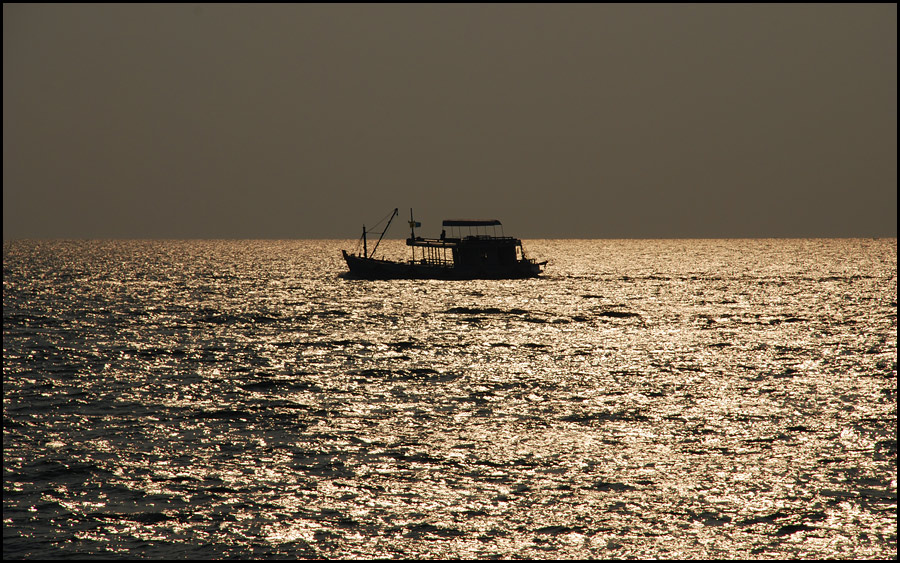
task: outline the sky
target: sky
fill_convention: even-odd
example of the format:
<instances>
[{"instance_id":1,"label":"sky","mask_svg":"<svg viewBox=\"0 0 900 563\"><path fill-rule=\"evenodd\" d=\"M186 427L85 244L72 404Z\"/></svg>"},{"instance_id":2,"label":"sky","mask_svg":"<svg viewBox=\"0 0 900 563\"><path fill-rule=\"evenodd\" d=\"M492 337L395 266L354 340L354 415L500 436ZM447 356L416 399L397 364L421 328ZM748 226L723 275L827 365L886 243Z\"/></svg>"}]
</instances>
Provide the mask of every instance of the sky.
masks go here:
<instances>
[{"instance_id":1,"label":"sky","mask_svg":"<svg viewBox=\"0 0 900 563\"><path fill-rule=\"evenodd\" d=\"M543 238L897 237L897 4L634 4L335 4L3 5L3 238L353 238L398 207L401 213L387 236L404 237L411 208L424 236L438 236L444 218L500 219L508 236Z\"/></svg>"}]
</instances>

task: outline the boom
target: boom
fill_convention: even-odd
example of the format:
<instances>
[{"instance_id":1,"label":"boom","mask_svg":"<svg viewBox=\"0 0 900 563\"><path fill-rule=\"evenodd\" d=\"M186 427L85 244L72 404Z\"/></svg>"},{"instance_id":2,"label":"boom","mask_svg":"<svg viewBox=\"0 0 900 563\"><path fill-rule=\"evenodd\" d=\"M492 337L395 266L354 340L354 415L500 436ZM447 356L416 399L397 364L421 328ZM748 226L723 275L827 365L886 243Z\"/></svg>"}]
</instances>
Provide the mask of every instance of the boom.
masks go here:
<instances>
[{"instance_id":1,"label":"boom","mask_svg":"<svg viewBox=\"0 0 900 563\"><path fill-rule=\"evenodd\" d=\"M380 243L383 237L391 223L394 217L398 215L398 208L395 208L383 231L382 231L381 235L376 243L375 247L373 249L371 256L374 257L377 247Z\"/></svg>"}]
</instances>

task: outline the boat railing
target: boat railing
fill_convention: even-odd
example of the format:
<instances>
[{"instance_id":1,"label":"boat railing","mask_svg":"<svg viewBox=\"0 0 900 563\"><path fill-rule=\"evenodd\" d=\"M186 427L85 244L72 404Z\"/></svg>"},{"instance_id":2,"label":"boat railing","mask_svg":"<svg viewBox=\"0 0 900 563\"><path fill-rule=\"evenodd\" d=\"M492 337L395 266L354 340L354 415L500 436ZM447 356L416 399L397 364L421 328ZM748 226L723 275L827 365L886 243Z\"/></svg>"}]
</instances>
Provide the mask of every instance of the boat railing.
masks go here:
<instances>
[{"instance_id":1,"label":"boat railing","mask_svg":"<svg viewBox=\"0 0 900 563\"><path fill-rule=\"evenodd\" d=\"M412 264L433 266L446 267L453 267L455 263L451 260L439 258L425 257L410 260L411 265Z\"/></svg>"},{"instance_id":2,"label":"boat railing","mask_svg":"<svg viewBox=\"0 0 900 563\"><path fill-rule=\"evenodd\" d=\"M465 241L473 240L474 241L485 241L508 242L514 242L519 240L514 237L501 236L483 235L470 235L463 238L462 240Z\"/></svg>"}]
</instances>

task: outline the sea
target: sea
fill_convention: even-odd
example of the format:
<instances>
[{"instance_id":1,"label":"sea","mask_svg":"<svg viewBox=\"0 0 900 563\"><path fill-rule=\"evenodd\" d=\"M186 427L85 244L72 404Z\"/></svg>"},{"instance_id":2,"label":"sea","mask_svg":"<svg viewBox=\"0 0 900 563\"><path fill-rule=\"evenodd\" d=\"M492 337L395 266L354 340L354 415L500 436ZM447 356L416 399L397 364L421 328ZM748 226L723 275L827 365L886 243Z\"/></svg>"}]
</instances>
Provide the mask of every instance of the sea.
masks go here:
<instances>
[{"instance_id":1,"label":"sea","mask_svg":"<svg viewBox=\"0 0 900 563\"><path fill-rule=\"evenodd\" d=\"M539 279L491 281L370 281L347 279L340 251L356 246L349 240L21 240L3 242L3 558L578 559L895 559L897 549L897 239L525 240L528 256L549 262ZM385 240L378 255L405 257L403 241Z\"/></svg>"}]
</instances>

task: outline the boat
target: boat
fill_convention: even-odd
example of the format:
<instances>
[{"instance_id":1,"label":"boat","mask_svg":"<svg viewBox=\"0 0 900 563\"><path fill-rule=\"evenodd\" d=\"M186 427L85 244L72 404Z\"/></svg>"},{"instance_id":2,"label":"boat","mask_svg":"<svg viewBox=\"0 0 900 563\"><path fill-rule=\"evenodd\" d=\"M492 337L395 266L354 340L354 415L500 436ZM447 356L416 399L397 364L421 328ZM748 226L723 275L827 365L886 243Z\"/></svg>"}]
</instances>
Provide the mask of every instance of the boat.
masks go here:
<instances>
[{"instance_id":1,"label":"boat","mask_svg":"<svg viewBox=\"0 0 900 563\"><path fill-rule=\"evenodd\" d=\"M406 261L394 261L375 257L378 246L391 223L399 211L395 208L371 253L368 251L367 230L363 225L361 254L341 250L349 271L347 277L365 279L510 279L538 277L547 261L538 262L526 256L520 239L503 235L501 222L497 220L444 220L440 238L425 238L416 235L415 229L422 225L414 220L410 209L410 235L405 244L411 249L411 258Z\"/></svg>"}]
</instances>

